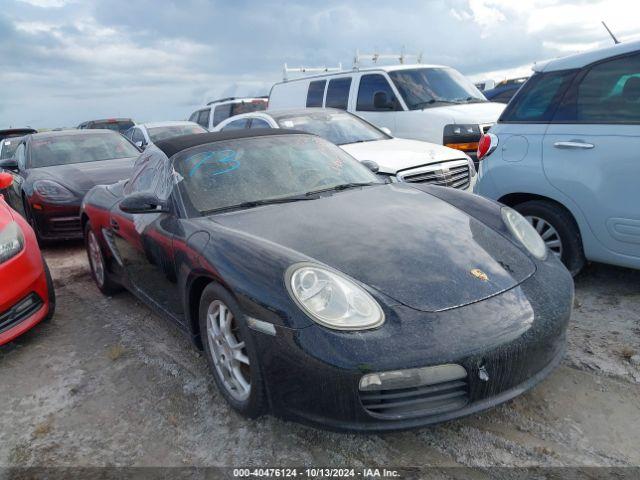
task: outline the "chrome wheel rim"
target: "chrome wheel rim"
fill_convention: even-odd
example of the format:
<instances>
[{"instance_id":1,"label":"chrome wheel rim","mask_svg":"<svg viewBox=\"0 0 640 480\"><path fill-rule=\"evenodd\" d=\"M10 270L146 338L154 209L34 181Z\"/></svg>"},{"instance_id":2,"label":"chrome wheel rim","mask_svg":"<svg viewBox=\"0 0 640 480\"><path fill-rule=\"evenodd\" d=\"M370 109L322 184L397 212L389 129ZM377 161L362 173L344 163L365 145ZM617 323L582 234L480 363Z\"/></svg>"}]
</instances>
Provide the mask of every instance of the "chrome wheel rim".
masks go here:
<instances>
[{"instance_id":1,"label":"chrome wheel rim","mask_svg":"<svg viewBox=\"0 0 640 480\"><path fill-rule=\"evenodd\" d=\"M560 236L556 229L547 221L537 216L526 216L527 221L534 227L545 243L551 252L559 258L562 258L563 248Z\"/></svg>"},{"instance_id":2,"label":"chrome wheel rim","mask_svg":"<svg viewBox=\"0 0 640 480\"><path fill-rule=\"evenodd\" d=\"M233 398L239 401L245 401L249 396L251 391L250 378L250 364L246 349L245 343L241 338L237 323L230 309L221 300L214 300L208 307L206 320L207 324L207 336L208 344L216 371L226 390Z\"/></svg>"},{"instance_id":3,"label":"chrome wheel rim","mask_svg":"<svg viewBox=\"0 0 640 480\"><path fill-rule=\"evenodd\" d=\"M96 280L99 286L104 286L104 281L105 275L101 251L97 239L92 231L89 231L88 238L89 254L90 264Z\"/></svg>"}]
</instances>

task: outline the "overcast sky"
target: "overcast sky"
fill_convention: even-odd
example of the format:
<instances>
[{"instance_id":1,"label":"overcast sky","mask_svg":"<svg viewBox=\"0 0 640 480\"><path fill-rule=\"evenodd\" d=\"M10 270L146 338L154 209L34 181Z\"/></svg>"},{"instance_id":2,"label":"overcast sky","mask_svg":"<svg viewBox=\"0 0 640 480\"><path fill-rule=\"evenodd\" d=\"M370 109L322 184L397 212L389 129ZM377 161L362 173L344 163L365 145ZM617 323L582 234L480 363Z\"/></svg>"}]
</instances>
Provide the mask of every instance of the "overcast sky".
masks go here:
<instances>
[{"instance_id":1,"label":"overcast sky","mask_svg":"<svg viewBox=\"0 0 640 480\"><path fill-rule=\"evenodd\" d=\"M94 118L126 116L138 121L183 119L206 101L221 96L267 94L272 83L281 79L283 62L291 66L350 65L355 51L397 53L404 45L406 52L423 52L423 62L451 65L475 80L526 74L533 62L612 44L600 22L604 19L621 40L640 39L640 2L636 0L465 0L341 1L163 0L0 0L0 127L29 125L35 128L69 126Z\"/></svg>"}]
</instances>

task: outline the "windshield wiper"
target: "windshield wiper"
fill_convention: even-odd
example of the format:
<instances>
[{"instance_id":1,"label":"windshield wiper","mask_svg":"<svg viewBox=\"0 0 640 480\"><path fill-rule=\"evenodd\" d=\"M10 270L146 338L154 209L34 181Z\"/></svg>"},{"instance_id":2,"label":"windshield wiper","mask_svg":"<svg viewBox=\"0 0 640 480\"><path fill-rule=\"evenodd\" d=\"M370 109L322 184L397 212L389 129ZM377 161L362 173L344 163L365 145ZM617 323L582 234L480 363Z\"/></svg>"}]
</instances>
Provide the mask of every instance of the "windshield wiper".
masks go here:
<instances>
[{"instance_id":1,"label":"windshield wiper","mask_svg":"<svg viewBox=\"0 0 640 480\"><path fill-rule=\"evenodd\" d=\"M312 191L306 193L305 195L310 196L316 195L322 193L333 191L340 191L348 189L373 185L378 185L383 183L377 182L353 182L349 183L341 184L331 187Z\"/></svg>"},{"instance_id":2,"label":"windshield wiper","mask_svg":"<svg viewBox=\"0 0 640 480\"><path fill-rule=\"evenodd\" d=\"M303 195L295 195L293 196L258 200L243 202L239 204L213 209L201 212L203 216L206 215L239 209L246 209L264 205L276 204L300 201L312 200L320 198L318 195L311 195L307 193Z\"/></svg>"},{"instance_id":3,"label":"windshield wiper","mask_svg":"<svg viewBox=\"0 0 640 480\"><path fill-rule=\"evenodd\" d=\"M418 103L413 105L413 109L424 109L426 106L431 105L438 103L442 104L443 103L447 104L456 103L451 101L445 100L439 100L431 98L430 100Z\"/></svg>"}]
</instances>

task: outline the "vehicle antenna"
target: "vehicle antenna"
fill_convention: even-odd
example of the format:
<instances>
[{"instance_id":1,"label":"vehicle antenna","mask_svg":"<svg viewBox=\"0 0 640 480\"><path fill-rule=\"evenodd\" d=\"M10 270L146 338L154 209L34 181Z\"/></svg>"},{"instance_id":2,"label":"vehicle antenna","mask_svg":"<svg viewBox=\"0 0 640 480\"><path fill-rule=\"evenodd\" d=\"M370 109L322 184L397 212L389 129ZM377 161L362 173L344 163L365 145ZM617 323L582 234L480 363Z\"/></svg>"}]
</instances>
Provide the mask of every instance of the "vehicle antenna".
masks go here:
<instances>
[{"instance_id":1,"label":"vehicle antenna","mask_svg":"<svg viewBox=\"0 0 640 480\"><path fill-rule=\"evenodd\" d=\"M619 44L620 42L608 27L604 21L601 21L602 24L612 38L615 44Z\"/></svg>"}]
</instances>

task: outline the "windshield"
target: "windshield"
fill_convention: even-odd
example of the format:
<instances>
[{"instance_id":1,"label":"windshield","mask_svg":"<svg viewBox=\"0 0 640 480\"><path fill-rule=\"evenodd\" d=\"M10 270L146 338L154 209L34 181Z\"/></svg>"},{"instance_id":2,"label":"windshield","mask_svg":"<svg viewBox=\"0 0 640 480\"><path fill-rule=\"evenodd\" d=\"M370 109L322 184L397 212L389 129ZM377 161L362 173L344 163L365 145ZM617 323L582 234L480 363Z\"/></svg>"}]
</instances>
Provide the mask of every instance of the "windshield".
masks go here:
<instances>
[{"instance_id":1,"label":"windshield","mask_svg":"<svg viewBox=\"0 0 640 480\"><path fill-rule=\"evenodd\" d=\"M147 131L151 141L155 143L161 140L177 136L193 134L205 133L208 131L198 125L192 125L188 124L186 125L178 125L148 128Z\"/></svg>"},{"instance_id":2,"label":"windshield","mask_svg":"<svg viewBox=\"0 0 640 480\"><path fill-rule=\"evenodd\" d=\"M314 190L330 188L349 183L382 183L374 174L339 148L320 138L306 135L294 134L239 139L217 142L190 149L175 156L174 167L178 174L181 196L192 208L201 213L227 208L245 203L303 195Z\"/></svg>"},{"instance_id":3,"label":"windshield","mask_svg":"<svg viewBox=\"0 0 640 480\"><path fill-rule=\"evenodd\" d=\"M34 168L90 162L138 156L140 152L125 138L115 133L105 132L103 133L89 133L66 135L58 135L31 140L29 167Z\"/></svg>"},{"instance_id":4,"label":"windshield","mask_svg":"<svg viewBox=\"0 0 640 480\"><path fill-rule=\"evenodd\" d=\"M0 159L5 159L12 158L14 153L22 138L23 137L12 137L2 140L1 142L0 155Z\"/></svg>"},{"instance_id":5,"label":"windshield","mask_svg":"<svg viewBox=\"0 0 640 480\"><path fill-rule=\"evenodd\" d=\"M317 135L337 145L388 139L390 137L366 122L348 113L342 112L313 112L315 113L296 114L279 116L275 118L281 128L294 129Z\"/></svg>"},{"instance_id":6,"label":"windshield","mask_svg":"<svg viewBox=\"0 0 640 480\"><path fill-rule=\"evenodd\" d=\"M481 92L465 77L457 71L451 68L420 68L405 70L397 70L389 72L390 77L399 91L409 109L413 110L441 106L445 104L458 104L482 102L487 101Z\"/></svg>"},{"instance_id":7,"label":"windshield","mask_svg":"<svg viewBox=\"0 0 640 480\"><path fill-rule=\"evenodd\" d=\"M127 132L126 131L135 125L133 121L129 120L124 120L120 121L102 121L94 122L90 125L89 129L106 129L121 133Z\"/></svg>"}]
</instances>

